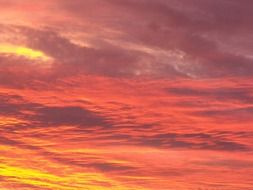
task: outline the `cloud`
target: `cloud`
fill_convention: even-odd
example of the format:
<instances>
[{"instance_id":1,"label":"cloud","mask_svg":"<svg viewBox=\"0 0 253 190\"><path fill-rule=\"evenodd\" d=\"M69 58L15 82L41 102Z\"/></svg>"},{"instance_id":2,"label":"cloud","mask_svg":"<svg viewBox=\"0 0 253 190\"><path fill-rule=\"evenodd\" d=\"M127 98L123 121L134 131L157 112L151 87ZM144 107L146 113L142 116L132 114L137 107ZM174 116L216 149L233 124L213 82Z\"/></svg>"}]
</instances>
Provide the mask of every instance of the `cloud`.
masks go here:
<instances>
[{"instance_id":1,"label":"cloud","mask_svg":"<svg viewBox=\"0 0 253 190\"><path fill-rule=\"evenodd\" d=\"M160 134L148 137L143 136L139 138L140 143L144 145L152 146L156 147L159 146L165 148L174 148L193 149L213 150L232 151L248 151L251 149L247 145L236 142L235 142L221 138L215 135L207 133L185 134L167 133L169 134ZM135 143L139 143L137 139Z\"/></svg>"},{"instance_id":2,"label":"cloud","mask_svg":"<svg viewBox=\"0 0 253 190\"><path fill-rule=\"evenodd\" d=\"M6 1L0 0L1 21L0 26L0 189L52 189L67 190L84 189L119 190L182 189L206 189L210 188L226 190L252 189L251 177L253 173L251 168L252 152L252 88L253 60L251 50L253 13L251 0L238 1L234 0L169 0L75 0L46 0L39 2L28 0L19 1L15 0ZM51 60L41 60L45 56Z\"/></svg>"},{"instance_id":3,"label":"cloud","mask_svg":"<svg viewBox=\"0 0 253 190\"><path fill-rule=\"evenodd\" d=\"M183 60L184 64L178 63L177 59L171 60L167 59L165 64L158 63L162 68L160 72L168 67L180 72L186 76L203 77L243 76L252 74L252 59L243 53L243 47L229 47L222 43L221 39L231 39L245 43L241 34L246 35L250 38L249 34L251 23L250 25L252 14L247 5L252 2L247 2L242 4L235 1L229 2L205 1L207 2L193 1L183 1L190 7L186 10L183 3L173 1L169 3L165 1L124 1L101 1L95 2L100 4L101 13L94 16L92 11L85 12L76 10L76 6L81 7L84 3L79 1L77 4L70 3L66 3L66 10L73 16L80 18L86 17L101 22L100 18L105 14L107 15L105 22L100 23L110 28L115 29L123 33L122 39L130 41L134 44L142 45L151 49L158 48L168 51L175 50L181 50L185 55ZM96 3L88 2L89 7L93 7ZM116 18L121 17L121 23ZM155 69L157 64L151 65ZM237 12L240 14L232 14L232 12ZM168 71L167 76L172 75ZM131 22L133 18L136 22ZM114 8L114 12L110 11ZM228 12L223 10L230 10Z\"/></svg>"},{"instance_id":4,"label":"cloud","mask_svg":"<svg viewBox=\"0 0 253 190\"><path fill-rule=\"evenodd\" d=\"M223 101L238 101L244 103L250 103L253 101L253 97L250 89L241 87L231 88L223 88L225 87L217 88L196 88L182 87L178 87L180 88L174 87L176 88L171 88L167 89L169 94L174 94L178 96L187 97L206 98L214 100Z\"/></svg>"},{"instance_id":5,"label":"cloud","mask_svg":"<svg viewBox=\"0 0 253 190\"><path fill-rule=\"evenodd\" d=\"M36 110L36 115L34 119L36 121L41 121L41 123L55 126L64 125L73 125L90 127L91 126L99 126L103 127L108 126L108 122L101 116L88 110L78 107L69 107L65 106L63 107L43 107Z\"/></svg>"},{"instance_id":6,"label":"cloud","mask_svg":"<svg viewBox=\"0 0 253 190\"><path fill-rule=\"evenodd\" d=\"M204 117L208 117L213 119L224 120L231 122L241 122L250 120L253 111L253 107L246 107L242 108L227 109L221 110L212 110L200 111L195 114Z\"/></svg>"},{"instance_id":7,"label":"cloud","mask_svg":"<svg viewBox=\"0 0 253 190\"><path fill-rule=\"evenodd\" d=\"M18 31L20 39L25 38L28 46L42 51L55 58L57 63L55 68L58 74L90 73L100 75L121 77L138 76L175 77L192 78L221 78L225 76L233 77L240 76L252 76L252 59L249 53L248 42L252 37L250 31L252 14L248 6L252 2L239 3L235 1L227 2L208 1L202 2L193 0L180 2L174 1L169 2L163 1L116 1L112 0L104 1L78 1L72 2L66 1L46 3L38 6L48 6L59 14L49 21L43 23L45 27L14 26L13 31ZM94 6L100 11L92 11ZM64 20L67 16L69 25ZM47 10L47 14L53 14ZM73 26L76 30L70 30ZM186 3L188 9L184 8ZM57 25L58 30L54 29Z\"/></svg>"}]
</instances>

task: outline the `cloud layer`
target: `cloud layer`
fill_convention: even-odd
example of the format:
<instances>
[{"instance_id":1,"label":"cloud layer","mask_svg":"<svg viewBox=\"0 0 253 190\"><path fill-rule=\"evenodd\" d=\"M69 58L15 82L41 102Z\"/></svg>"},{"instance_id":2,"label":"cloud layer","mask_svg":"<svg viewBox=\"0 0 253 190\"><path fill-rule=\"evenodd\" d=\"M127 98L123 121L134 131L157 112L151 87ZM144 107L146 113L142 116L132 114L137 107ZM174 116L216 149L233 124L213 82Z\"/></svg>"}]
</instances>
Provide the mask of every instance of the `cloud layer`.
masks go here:
<instances>
[{"instance_id":1,"label":"cloud layer","mask_svg":"<svg viewBox=\"0 0 253 190\"><path fill-rule=\"evenodd\" d=\"M11 0L7 1L0 0L1 13L0 26L0 189L40 190L77 190L82 189L95 190L195 190L199 189L222 190L252 190L253 143L252 139L253 85L252 28L253 13L251 0L238 1L234 0L179 0L85 0L68 1L64 0L45 0L40 2Z\"/></svg>"}]
</instances>

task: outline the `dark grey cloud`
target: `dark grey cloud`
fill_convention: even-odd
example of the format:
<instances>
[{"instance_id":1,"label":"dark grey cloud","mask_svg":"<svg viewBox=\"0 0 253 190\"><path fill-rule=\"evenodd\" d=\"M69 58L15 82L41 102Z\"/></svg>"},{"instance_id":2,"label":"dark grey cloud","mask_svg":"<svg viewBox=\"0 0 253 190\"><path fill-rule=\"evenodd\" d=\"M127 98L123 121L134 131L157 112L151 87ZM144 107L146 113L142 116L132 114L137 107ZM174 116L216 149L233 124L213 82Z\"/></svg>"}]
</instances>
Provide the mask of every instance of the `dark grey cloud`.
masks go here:
<instances>
[{"instance_id":1,"label":"dark grey cloud","mask_svg":"<svg viewBox=\"0 0 253 190\"><path fill-rule=\"evenodd\" d=\"M3 77L2 78L6 81L5 84L10 84L14 85L13 76L16 74L24 84L28 84L27 78L35 80L48 81L53 81L59 78L81 74L91 74L116 77L132 77L140 75L156 75L160 72L168 72L175 76L186 76L182 73L181 73L171 66L166 66L159 64L154 64L158 60L153 56L148 54L148 53L133 49L116 45L105 41L106 39L99 40L95 47L88 47L77 45L67 38L62 36L59 31L49 28L41 29L37 29L21 26L10 26L2 25L2 27L7 28L8 33L12 33L14 35L18 35L25 39L27 46L33 49L41 51L54 59L51 69L45 70L41 73L41 68L34 64L30 64L34 61L27 60L23 58L13 56L5 57L1 57ZM28 69L24 72L21 66L24 66ZM7 70L9 71L8 75L3 73ZM150 68L150 62L155 67ZM16 67L16 70L9 68L11 67ZM23 75L17 73L24 73Z\"/></svg>"},{"instance_id":2,"label":"dark grey cloud","mask_svg":"<svg viewBox=\"0 0 253 190\"><path fill-rule=\"evenodd\" d=\"M0 115L5 116L11 116L27 120L31 123L26 125L27 124L17 126L12 126L15 128L21 130L28 127L28 129L31 125L35 125L32 127L39 127L43 126L48 127L52 126L55 127L63 125L71 125L85 127L98 126L102 127L106 127L110 125L109 119L99 113L94 112L84 108L76 106L65 106L59 107L48 106L41 104L37 103L33 103L25 100L20 96L14 95L10 95L2 94L0 97Z\"/></svg>"},{"instance_id":3,"label":"dark grey cloud","mask_svg":"<svg viewBox=\"0 0 253 190\"><path fill-rule=\"evenodd\" d=\"M212 166L225 167L233 169L248 168L252 168L253 166L253 162L251 161L243 160L231 159L227 159L223 158L225 159L216 159L208 161L198 162L197 162L194 164L203 165Z\"/></svg>"},{"instance_id":4,"label":"dark grey cloud","mask_svg":"<svg viewBox=\"0 0 253 190\"><path fill-rule=\"evenodd\" d=\"M168 93L176 95L180 97L193 97L197 98L202 99L206 98L210 100L227 101L238 101L244 103L252 103L253 99L252 90L246 87L239 87L229 88L225 87L221 88L222 87L216 88L202 88L182 87L176 87L172 88L165 89Z\"/></svg>"},{"instance_id":5,"label":"dark grey cloud","mask_svg":"<svg viewBox=\"0 0 253 190\"><path fill-rule=\"evenodd\" d=\"M253 71L252 64L252 59L240 53L248 46L248 40L252 41L253 37L250 31L252 31L252 18L253 18L251 6L252 2L248 1L241 2L235 1L201 1L197 0L183 1L135 1L131 0L123 1L108 0L111 6L125 13L121 15L120 11L110 14L109 12L109 19L116 15L122 19L122 22L115 21L111 26L115 26L126 33L125 39L133 41L138 44L142 44L146 46L160 48L168 50L179 50L185 53L186 57L183 61L186 65L180 66L180 70L191 74L196 77L213 77L236 76L252 76ZM229 43L229 41L236 41L241 47ZM167 59L168 66L176 63L171 63ZM247 39L245 42L244 35ZM135 20L135 22L130 21Z\"/></svg>"},{"instance_id":6,"label":"dark grey cloud","mask_svg":"<svg viewBox=\"0 0 253 190\"><path fill-rule=\"evenodd\" d=\"M42 51L55 58L54 76L59 75L64 76L78 74L93 74L109 76L124 77L144 75L160 77L192 77L196 78L249 76L253 74L252 60L250 53L251 46L249 42L253 39L252 32L252 2L246 0L242 2L236 1L214 1L186 0L178 1L172 0L168 1L160 0L137 1L131 0L81 1L64 1L59 5L54 7L56 11L70 18L69 23L62 21L62 29L60 25L53 26L47 23L45 29L37 29L20 26L5 26L9 31L16 32L25 39L28 46ZM76 44L61 34L70 32L75 37L76 33L95 35L86 40L94 47L84 47ZM180 52L184 56L180 58L170 53ZM154 49L152 53L142 48ZM95 26L85 23L96 23Z\"/></svg>"},{"instance_id":7,"label":"dark grey cloud","mask_svg":"<svg viewBox=\"0 0 253 190\"><path fill-rule=\"evenodd\" d=\"M100 126L105 127L103 126L108 126L108 123L104 117L97 114L91 111L78 107L65 106L63 107L43 107L36 110L36 114L35 118L32 119L35 121L39 121L45 125L51 125L55 126L64 125L85 126L87 127L94 126Z\"/></svg>"},{"instance_id":8,"label":"dark grey cloud","mask_svg":"<svg viewBox=\"0 0 253 190\"><path fill-rule=\"evenodd\" d=\"M6 116L22 116L22 111L30 109L29 110L35 109L41 105L34 103L25 101L21 96L13 94L7 94L3 93L1 94L0 95L0 114Z\"/></svg>"},{"instance_id":9,"label":"dark grey cloud","mask_svg":"<svg viewBox=\"0 0 253 190\"><path fill-rule=\"evenodd\" d=\"M150 135L147 131L145 135L139 135L133 136L125 134L114 133L110 135L106 134L104 136L102 135L96 138L97 141L107 139L116 140L120 142L121 144L130 145L157 147L164 149L172 148L175 149L201 150L215 150L232 152L235 151L252 151L251 147L243 142L239 141L235 141L234 139L240 139L240 140L249 138L252 134L248 132L241 132L235 133L237 132L221 131L209 131L211 132L187 133L177 133L173 132L169 133L162 133L153 135L151 132Z\"/></svg>"},{"instance_id":10,"label":"dark grey cloud","mask_svg":"<svg viewBox=\"0 0 253 190\"><path fill-rule=\"evenodd\" d=\"M209 109L211 110L197 111L192 113L201 117L206 117L211 118L214 120L220 120L228 122L246 122L251 120L253 112L253 107L249 106L248 107L238 108L229 108L221 110Z\"/></svg>"},{"instance_id":11,"label":"dark grey cloud","mask_svg":"<svg viewBox=\"0 0 253 190\"><path fill-rule=\"evenodd\" d=\"M183 134L169 133L167 134L162 134L156 135L149 137L144 137L140 138L140 142L141 142L145 145L153 146L157 146L169 148L195 149L211 150L232 151L248 151L251 149L248 145L223 138L219 138L218 136L210 134L204 133Z\"/></svg>"}]
</instances>

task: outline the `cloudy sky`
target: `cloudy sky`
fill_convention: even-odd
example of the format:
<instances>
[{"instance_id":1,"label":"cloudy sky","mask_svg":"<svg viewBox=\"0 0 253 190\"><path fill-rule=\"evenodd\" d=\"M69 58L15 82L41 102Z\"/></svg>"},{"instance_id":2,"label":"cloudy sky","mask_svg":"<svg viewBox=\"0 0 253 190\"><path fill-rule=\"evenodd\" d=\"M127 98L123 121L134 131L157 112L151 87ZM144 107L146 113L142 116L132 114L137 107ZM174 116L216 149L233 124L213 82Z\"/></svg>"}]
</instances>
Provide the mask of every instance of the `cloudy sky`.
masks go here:
<instances>
[{"instance_id":1,"label":"cloudy sky","mask_svg":"<svg viewBox=\"0 0 253 190\"><path fill-rule=\"evenodd\" d=\"M253 190L253 185L253 18L253 0L39 0L0 0L0 190Z\"/></svg>"}]
</instances>

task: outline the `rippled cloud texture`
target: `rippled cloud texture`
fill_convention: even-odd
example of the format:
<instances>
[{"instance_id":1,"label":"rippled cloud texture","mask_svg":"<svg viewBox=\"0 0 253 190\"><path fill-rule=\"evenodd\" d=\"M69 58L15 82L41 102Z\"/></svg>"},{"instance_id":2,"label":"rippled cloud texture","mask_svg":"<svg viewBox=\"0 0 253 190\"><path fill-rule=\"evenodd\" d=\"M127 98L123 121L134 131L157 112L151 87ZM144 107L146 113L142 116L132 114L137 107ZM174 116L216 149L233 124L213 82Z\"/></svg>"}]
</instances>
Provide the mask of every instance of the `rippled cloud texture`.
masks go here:
<instances>
[{"instance_id":1,"label":"rippled cloud texture","mask_svg":"<svg viewBox=\"0 0 253 190\"><path fill-rule=\"evenodd\" d=\"M0 186L1 190L205 190L253 190L253 53L253 0L247 0L71 0L0 0Z\"/></svg>"}]
</instances>

